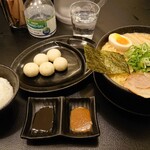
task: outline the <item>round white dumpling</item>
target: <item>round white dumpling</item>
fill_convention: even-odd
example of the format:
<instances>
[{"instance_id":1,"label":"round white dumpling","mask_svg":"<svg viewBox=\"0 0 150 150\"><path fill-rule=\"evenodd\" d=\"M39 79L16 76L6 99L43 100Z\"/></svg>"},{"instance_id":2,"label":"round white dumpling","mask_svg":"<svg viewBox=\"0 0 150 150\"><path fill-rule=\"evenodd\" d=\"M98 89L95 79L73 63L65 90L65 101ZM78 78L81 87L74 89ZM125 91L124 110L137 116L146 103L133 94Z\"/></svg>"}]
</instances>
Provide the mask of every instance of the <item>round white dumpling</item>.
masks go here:
<instances>
[{"instance_id":1,"label":"round white dumpling","mask_svg":"<svg viewBox=\"0 0 150 150\"><path fill-rule=\"evenodd\" d=\"M53 63L54 66L57 71L63 71L67 69L68 65L68 61L63 57L59 57L55 59Z\"/></svg>"},{"instance_id":2,"label":"round white dumpling","mask_svg":"<svg viewBox=\"0 0 150 150\"><path fill-rule=\"evenodd\" d=\"M23 71L25 75L29 77L33 77L37 76L39 72L39 68L38 65L33 62L28 62L30 63L25 64L23 68Z\"/></svg>"},{"instance_id":3,"label":"round white dumpling","mask_svg":"<svg viewBox=\"0 0 150 150\"><path fill-rule=\"evenodd\" d=\"M53 62L55 59L61 56L61 52L57 49L50 49L47 53L47 54L49 61Z\"/></svg>"},{"instance_id":4,"label":"round white dumpling","mask_svg":"<svg viewBox=\"0 0 150 150\"><path fill-rule=\"evenodd\" d=\"M49 76L53 74L55 70L54 65L50 62L45 62L41 64L40 67L40 74L44 76Z\"/></svg>"},{"instance_id":5,"label":"round white dumpling","mask_svg":"<svg viewBox=\"0 0 150 150\"><path fill-rule=\"evenodd\" d=\"M33 60L34 62L35 63L40 66L43 62L48 62L48 56L47 55L43 53L40 53L36 55L35 56Z\"/></svg>"}]
</instances>

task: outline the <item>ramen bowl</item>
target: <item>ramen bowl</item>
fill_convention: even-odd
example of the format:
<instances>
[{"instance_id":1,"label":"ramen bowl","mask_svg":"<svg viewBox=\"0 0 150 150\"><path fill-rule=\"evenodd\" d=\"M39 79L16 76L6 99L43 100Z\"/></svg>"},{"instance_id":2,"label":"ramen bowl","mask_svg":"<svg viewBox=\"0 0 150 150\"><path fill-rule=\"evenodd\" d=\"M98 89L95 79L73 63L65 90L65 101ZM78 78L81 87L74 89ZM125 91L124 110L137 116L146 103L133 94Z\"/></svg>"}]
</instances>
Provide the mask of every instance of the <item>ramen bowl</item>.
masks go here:
<instances>
[{"instance_id":1,"label":"ramen bowl","mask_svg":"<svg viewBox=\"0 0 150 150\"><path fill-rule=\"evenodd\" d=\"M17 75L10 67L3 65L0 64L0 85L1 83L0 88L0 111L7 107L8 106L12 103L18 91L19 87L19 80ZM10 96L7 95L9 94Z\"/></svg>"},{"instance_id":2,"label":"ramen bowl","mask_svg":"<svg viewBox=\"0 0 150 150\"><path fill-rule=\"evenodd\" d=\"M148 98L144 98L135 94L135 93L130 92L128 89L120 85L114 81L108 76L105 74L94 72L94 78L96 85L100 91L105 97L107 99L115 105L120 108L136 114L145 115L150 115L150 99ZM121 34L130 33L136 33L134 32L141 33L146 33L150 34L150 28L149 26L131 25L133 26L128 26L120 27L109 32L104 35L99 41L97 45L96 49L100 49L104 46L107 41L108 43L108 38L111 33L117 33Z\"/></svg>"}]
</instances>

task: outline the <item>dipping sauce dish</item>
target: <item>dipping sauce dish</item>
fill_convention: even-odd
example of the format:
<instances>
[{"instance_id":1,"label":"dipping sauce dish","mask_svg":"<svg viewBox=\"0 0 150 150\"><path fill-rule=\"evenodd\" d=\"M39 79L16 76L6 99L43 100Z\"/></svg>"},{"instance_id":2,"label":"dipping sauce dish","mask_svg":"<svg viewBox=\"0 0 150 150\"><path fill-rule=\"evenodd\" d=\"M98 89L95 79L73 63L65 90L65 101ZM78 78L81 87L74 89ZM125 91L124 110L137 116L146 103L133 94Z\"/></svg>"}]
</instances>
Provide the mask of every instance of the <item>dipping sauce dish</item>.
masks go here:
<instances>
[{"instance_id":1,"label":"dipping sauce dish","mask_svg":"<svg viewBox=\"0 0 150 150\"><path fill-rule=\"evenodd\" d=\"M95 101L95 97L83 98L71 98L65 97L59 96L61 97L29 97L28 99L26 117L22 130L21 134L21 138L34 140L37 139L46 139L58 136L62 136L70 138L92 138L100 136L100 132L97 120L96 111ZM78 132L74 132L70 127L70 116L73 109L78 108L76 109L81 108L81 107L87 109L85 110L89 110L91 119L91 126L90 130L82 132L82 131Z\"/></svg>"}]
</instances>

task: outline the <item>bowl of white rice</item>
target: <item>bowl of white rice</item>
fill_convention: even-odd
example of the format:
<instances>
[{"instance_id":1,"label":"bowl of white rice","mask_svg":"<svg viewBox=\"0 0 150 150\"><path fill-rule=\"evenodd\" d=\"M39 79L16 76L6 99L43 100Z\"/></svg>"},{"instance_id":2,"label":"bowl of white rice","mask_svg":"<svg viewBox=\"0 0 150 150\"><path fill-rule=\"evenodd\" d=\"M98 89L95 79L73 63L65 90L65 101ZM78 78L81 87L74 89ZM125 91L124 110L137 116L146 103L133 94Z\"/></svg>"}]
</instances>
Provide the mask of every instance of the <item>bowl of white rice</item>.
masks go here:
<instances>
[{"instance_id":1,"label":"bowl of white rice","mask_svg":"<svg viewBox=\"0 0 150 150\"><path fill-rule=\"evenodd\" d=\"M16 95L18 91L19 87L19 79L17 75L11 68L4 65L0 65L0 110L1 110L7 107L14 99L14 98Z\"/></svg>"}]
</instances>

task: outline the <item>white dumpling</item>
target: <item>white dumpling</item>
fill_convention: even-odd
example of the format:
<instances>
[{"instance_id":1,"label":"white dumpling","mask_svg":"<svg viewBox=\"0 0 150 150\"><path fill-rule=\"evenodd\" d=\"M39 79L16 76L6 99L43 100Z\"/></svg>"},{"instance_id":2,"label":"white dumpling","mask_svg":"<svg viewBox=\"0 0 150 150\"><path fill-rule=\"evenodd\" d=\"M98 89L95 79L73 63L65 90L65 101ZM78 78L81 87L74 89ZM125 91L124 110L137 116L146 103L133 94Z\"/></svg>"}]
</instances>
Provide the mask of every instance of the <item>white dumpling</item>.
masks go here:
<instances>
[{"instance_id":1,"label":"white dumpling","mask_svg":"<svg viewBox=\"0 0 150 150\"><path fill-rule=\"evenodd\" d=\"M36 57L33 58L33 62L40 66L43 62L48 62L48 56L47 55L43 53L40 53L34 56Z\"/></svg>"},{"instance_id":2,"label":"white dumpling","mask_svg":"<svg viewBox=\"0 0 150 150\"><path fill-rule=\"evenodd\" d=\"M55 68L55 70L59 71L63 71L67 69L68 65L68 61L63 57L59 57L55 59L53 63L53 64Z\"/></svg>"},{"instance_id":3,"label":"white dumpling","mask_svg":"<svg viewBox=\"0 0 150 150\"><path fill-rule=\"evenodd\" d=\"M23 68L23 71L25 75L29 77L33 77L37 76L39 72L39 68L38 65L33 62L28 62L30 63L25 64Z\"/></svg>"},{"instance_id":4,"label":"white dumpling","mask_svg":"<svg viewBox=\"0 0 150 150\"><path fill-rule=\"evenodd\" d=\"M45 62L41 64L40 67L40 74L44 76L49 76L53 74L55 70L54 65L50 62Z\"/></svg>"},{"instance_id":5,"label":"white dumpling","mask_svg":"<svg viewBox=\"0 0 150 150\"><path fill-rule=\"evenodd\" d=\"M47 53L47 54L49 61L53 62L56 58L61 56L61 52L57 49L50 49Z\"/></svg>"}]
</instances>

